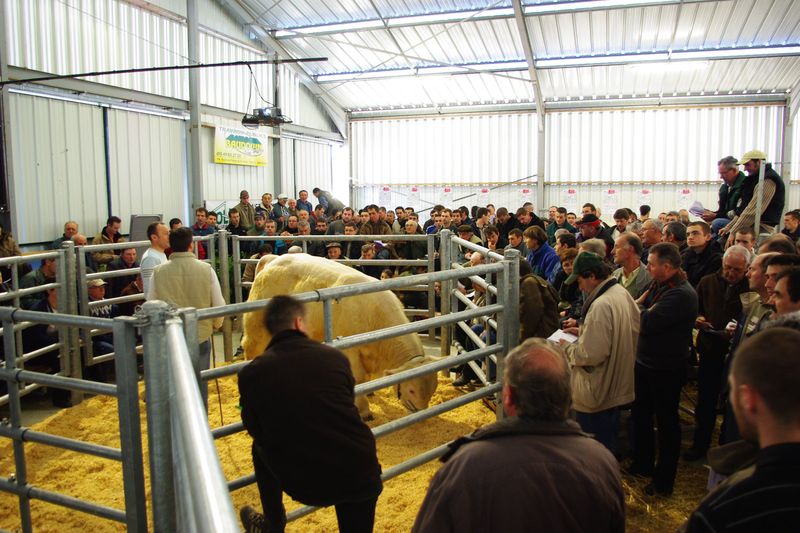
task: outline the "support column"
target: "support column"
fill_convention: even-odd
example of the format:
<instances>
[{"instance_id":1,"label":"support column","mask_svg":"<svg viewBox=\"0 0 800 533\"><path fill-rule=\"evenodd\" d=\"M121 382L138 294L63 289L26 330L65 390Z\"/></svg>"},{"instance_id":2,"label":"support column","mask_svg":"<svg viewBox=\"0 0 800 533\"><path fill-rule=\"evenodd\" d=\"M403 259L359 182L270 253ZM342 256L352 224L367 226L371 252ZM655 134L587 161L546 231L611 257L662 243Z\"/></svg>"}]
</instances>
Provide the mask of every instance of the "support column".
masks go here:
<instances>
[{"instance_id":1,"label":"support column","mask_svg":"<svg viewBox=\"0 0 800 533\"><path fill-rule=\"evenodd\" d=\"M189 133L188 137L190 158L188 187L192 214L197 207L202 207L205 197L203 184L204 170L201 142L201 114L200 69L188 69L189 89L189 103L190 119L188 123ZM190 63L196 64L200 63L199 32L199 20L197 0L187 0L188 55Z\"/></svg>"},{"instance_id":2,"label":"support column","mask_svg":"<svg viewBox=\"0 0 800 533\"><path fill-rule=\"evenodd\" d=\"M10 129L11 124L10 97L8 86L4 86L0 91L0 152L4 155L0 159L0 220L10 232L15 233L17 228L13 227L10 214L13 207L13 200L14 196L13 183L12 147ZM10 80L8 60L8 51L11 47L5 23L0 22L0 81ZM0 21L4 21L9 19L10 15L9 2L0 1Z\"/></svg>"},{"instance_id":3,"label":"support column","mask_svg":"<svg viewBox=\"0 0 800 533\"><path fill-rule=\"evenodd\" d=\"M782 150L781 159L782 162L780 174L785 184L785 193L786 207L785 212L792 208L788 204L790 187L792 176L792 151L794 131L794 121L798 103L796 100L796 96L793 92L788 106L785 106L784 111ZM784 226L783 221L783 216L779 218L778 231L782 230Z\"/></svg>"},{"instance_id":4,"label":"support column","mask_svg":"<svg viewBox=\"0 0 800 533\"><path fill-rule=\"evenodd\" d=\"M536 208L538 214L542 214L546 205L545 200L545 170L546 148L546 136L547 130L544 117L537 135L537 195ZM544 113L544 109L537 108L536 113ZM551 202L556 204L558 202Z\"/></svg>"}]
</instances>

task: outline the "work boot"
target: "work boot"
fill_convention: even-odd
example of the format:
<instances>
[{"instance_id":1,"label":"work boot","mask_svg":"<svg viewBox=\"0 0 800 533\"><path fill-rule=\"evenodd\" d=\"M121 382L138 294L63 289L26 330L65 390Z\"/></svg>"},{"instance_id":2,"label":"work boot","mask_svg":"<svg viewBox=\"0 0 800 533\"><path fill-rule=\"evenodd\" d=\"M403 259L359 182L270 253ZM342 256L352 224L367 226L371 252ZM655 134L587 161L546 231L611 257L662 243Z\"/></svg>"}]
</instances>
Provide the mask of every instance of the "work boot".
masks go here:
<instances>
[{"instance_id":1,"label":"work boot","mask_svg":"<svg viewBox=\"0 0 800 533\"><path fill-rule=\"evenodd\" d=\"M245 529L245 533L266 533L268 530L266 521L264 515L257 512L252 506L245 506L240 511L240 519Z\"/></svg>"}]
</instances>

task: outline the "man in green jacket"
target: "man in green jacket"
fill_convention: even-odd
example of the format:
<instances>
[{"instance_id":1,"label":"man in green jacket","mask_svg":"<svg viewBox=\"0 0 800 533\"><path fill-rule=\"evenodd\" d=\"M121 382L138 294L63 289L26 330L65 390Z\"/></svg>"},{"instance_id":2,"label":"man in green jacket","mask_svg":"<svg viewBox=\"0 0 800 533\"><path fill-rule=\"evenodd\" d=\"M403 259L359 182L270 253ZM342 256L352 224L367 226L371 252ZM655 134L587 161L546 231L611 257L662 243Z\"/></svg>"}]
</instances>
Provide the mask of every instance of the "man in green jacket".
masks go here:
<instances>
[{"instance_id":1,"label":"man in green jacket","mask_svg":"<svg viewBox=\"0 0 800 533\"><path fill-rule=\"evenodd\" d=\"M717 212L706 210L701 217L712 226L712 238L716 239L719 230L727 225L736 214L735 210L741 194L741 187L746 177L744 173L739 171L737 159L732 156L728 156L721 159L718 163L718 171L723 183L720 187L719 192L719 203Z\"/></svg>"}]
</instances>

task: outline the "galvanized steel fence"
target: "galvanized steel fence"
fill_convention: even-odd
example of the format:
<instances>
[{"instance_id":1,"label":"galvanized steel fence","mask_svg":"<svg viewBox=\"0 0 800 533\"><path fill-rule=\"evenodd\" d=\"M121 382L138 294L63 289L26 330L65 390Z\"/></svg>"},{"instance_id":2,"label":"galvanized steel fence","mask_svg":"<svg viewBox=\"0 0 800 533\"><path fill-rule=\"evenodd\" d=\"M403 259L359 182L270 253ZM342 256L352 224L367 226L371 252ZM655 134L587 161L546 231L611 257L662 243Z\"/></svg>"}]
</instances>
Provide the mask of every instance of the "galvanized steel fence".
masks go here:
<instances>
[{"instance_id":1,"label":"galvanized steel fence","mask_svg":"<svg viewBox=\"0 0 800 533\"><path fill-rule=\"evenodd\" d=\"M125 523L129 531L145 531L147 527L137 381L136 332L142 332L153 518L155 530L238 531L229 492L254 483L254 474L226 481L212 441L244 430L240 421L210 430L199 391L203 382L238 373L247 363L241 362L214 369L201 369L196 338L198 320L230 316L263 309L268 301L262 300L206 309L170 309L164 302L146 302L136 316L108 319L0 308L4 331L11 331L23 321L56 325L63 328L113 332L117 385L24 370L14 335L4 335L6 362L0 375L9 384L10 422L0 424L0 435L13 439L16 474L0 480L0 489L18 494L23 531L31 531L30 498L36 498ZM479 318L496 333L482 340L469 329L476 348L418 367L355 386L356 395L368 394L412 378L464 364L472 365L485 387L373 428L376 439L479 399L500 393L502 386L503 358L519 341L519 300L518 251L510 250L501 255L453 236L446 230L436 236L441 242L437 258L432 236L419 236L428 241L428 257L412 264L427 267L428 272L381 281L327 288L296 295L302 302L322 302L325 315L325 342L341 350L405 334L427 331L430 337L440 327L442 355L448 355L453 326L470 329L464 322ZM20 398L26 383L118 397L121 450L29 430L22 426ZM39 442L122 461L126 508L121 511L32 486L27 481L24 441ZM398 290L428 286L428 318L380 330L333 339L331 301L385 290ZM447 446L443 444L387 469L382 478L388 480L443 455ZM488 291L486 305L476 306L456 289L457 279L468 278ZM59 288L63 293L72 252L70 243L62 250L50 253L64 264L59 282L40 290ZM488 263L465 267L454 262L458 247L482 253ZM217 238L223 285L227 287L227 234L221 231ZM488 380L476 361L487 358L497 365L497 381ZM88 279L111 277L89 274L66 282L82 292ZM355 240L407 240L409 236L353 236ZM434 285L441 286L441 314L436 316ZM315 510L306 506L289 514L290 521ZM76 264L97 248L78 247ZM309 236L305 241L340 239L344 236ZM234 275L245 262L234 253ZM129 249L142 243L103 245ZM233 250L246 238L232 237ZM497 417L503 416L501 402L497 402ZM442 264L439 272L434 269L435 258ZM237 291L243 286L235 280Z\"/></svg>"}]
</instances>

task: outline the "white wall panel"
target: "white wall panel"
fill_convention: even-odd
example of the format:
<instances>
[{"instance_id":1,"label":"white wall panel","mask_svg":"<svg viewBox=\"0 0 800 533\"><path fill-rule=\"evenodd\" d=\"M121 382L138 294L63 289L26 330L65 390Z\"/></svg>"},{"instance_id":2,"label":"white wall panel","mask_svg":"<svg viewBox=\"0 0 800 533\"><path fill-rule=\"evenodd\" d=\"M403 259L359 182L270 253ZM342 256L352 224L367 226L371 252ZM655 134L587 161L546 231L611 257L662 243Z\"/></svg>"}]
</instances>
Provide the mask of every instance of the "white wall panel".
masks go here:
<instances>
[{"instance_id":1,"label":"white wall panel","mask_svg":"<svg viewBox=\"0 0 800 533\"><path fill-rule=\"evenodd\" d=\"M289 192L294 189L295 172L294 139L288 138L280 138L281 173L280 180L276 180L275 195L285 192L288 196Z\"/></svg>"},{"instance_id":2,"label":"white wall panel","mask_svg":"<svg viewBox=\"0 0 800 533\"><path fill-rule=\"evenodd\" d=\"M122 233L128 233L131 214L161 214L166 221L175 216L185 220L188 213L187 179L186 174L185 124L183 120L112 109L108 111L109 137L109 162L113 214L122 218Z\"/></svg>"},{"instance_id":3,"label":"white wall panel","mask_svg":"<svg viewBox=\"0 0 800 533\"><path fill-rule=\"evenodd\" d=\"M58 100L15 94L10 94L11 121L8 133L12 141L13 181L12 214L13 234L20 244L48 242L61 235L64 222L73 218L78 222L80 231L91 238L104 224L108 215L104 158L104 145L102 115L100 107Z\"/></svg>"},{"instance_id":4,"label":"white wall panel","mask_svg":"<svg viewBox=\"0 0 800 533\"><path fill-rule=\"evenodd\" d=\"M535 114L527 113L518 114L451 116L447 117L352 121L352 147L351 152L354 180L361 184L415 183L478 183L519 180L535 174L537 154L537 131Z\"/></svg>"},{"instance_id":5,"label":"white wall panel","mask_svg":"<svg viewBox=\"0 0 800 533\"><path fill-rule=\"evenodd\" d=\"M187 30L184 23L154 13L120 0L7 0L10 16L6 23L9 36L9 64L33 70L61 74L106 70L188 64ZM204 104L244 112L247 108L264 107L250 82L250 74L246 67L227 67L205 70L202 74L201 100ZM184 100L188 99L187 71L127 74L86 78L92 81ZM248 46L201 31L201 61L205 63L269 59L266 54ZM262 95L268 100L272 100L272 66L252 66Z\"/></svg>"},{"instance_id":6,"label":"white wall panel","mask_svg":"<svg viewBox=\"0 0 800 533\"><path fill-rule=\"evenodd\" d=\"M294 140L295 172L294 188L292 192L282 191L292 196L302 189L308 190L310 195L313 188L317 187L331 192L333 183L332 149L331 144ZM315 203L314 198L310 202Z\"/></svg>"},{"instance_id":7,"label":"white wall panel","mask_svg":"<svg viewBox=\"0 0 800 533\"><path fill-rule=\"evenodd\" d=\"M764 150L773 162L781 159L783 106L744 106L694 109L675 108L669 109L557 112L547 114L547 156L545 178L548 182L572 183L576 182L609 183L640 181L652 182L675 181L712 181L717 179L717 160L728 155L739 156L748 150L756 148Z\"/></svg>"},{"instance_id":8,"label":"white wall panel","mask_svg":"<svg viewBox=\"0 0 800 533\"><path fill-rule=\"evenodd\" d=\"M214 127L203 127L201 131L202 157L205 164L204 182L205 200L235 200L239 198L239 193L243 188L250 193L252 202L256 203L264 192L274 192L274 174L273 143L278 141L272 140L268 146L267 164L261 167L221 164L214 163ZM204 124L211 124L235 128L242 124L212 115L203 115L202 120Z\"/></svg>"}]
</instances>

